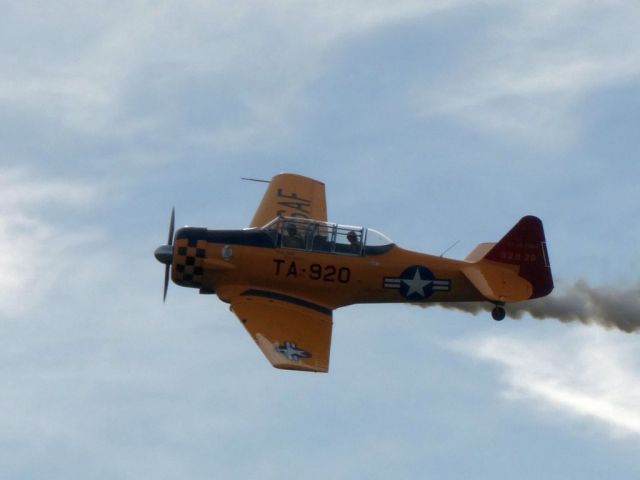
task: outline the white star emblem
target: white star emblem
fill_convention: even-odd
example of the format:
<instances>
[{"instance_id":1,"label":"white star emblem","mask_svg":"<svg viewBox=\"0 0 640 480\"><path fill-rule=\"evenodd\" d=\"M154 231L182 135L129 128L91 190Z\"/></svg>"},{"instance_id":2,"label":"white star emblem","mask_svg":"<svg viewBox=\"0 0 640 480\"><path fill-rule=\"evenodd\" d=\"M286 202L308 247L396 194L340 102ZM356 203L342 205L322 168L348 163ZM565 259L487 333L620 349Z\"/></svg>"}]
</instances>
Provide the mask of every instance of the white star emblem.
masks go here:
<instances>
[{"instance_id":1,"label":"white star emblem","mask_svg":"<svg viewBox=\"0 0 640 480\"><path fill-rule=\"evenodd\" d=\"M424 290L425 287L432 283L432 280L423 280L420 275L419 269L416 267L415 273L413 279L401 279L409 288L406 294L407 297L415 293L422 297L425 297Z\"/></svg>"}]
</instances>

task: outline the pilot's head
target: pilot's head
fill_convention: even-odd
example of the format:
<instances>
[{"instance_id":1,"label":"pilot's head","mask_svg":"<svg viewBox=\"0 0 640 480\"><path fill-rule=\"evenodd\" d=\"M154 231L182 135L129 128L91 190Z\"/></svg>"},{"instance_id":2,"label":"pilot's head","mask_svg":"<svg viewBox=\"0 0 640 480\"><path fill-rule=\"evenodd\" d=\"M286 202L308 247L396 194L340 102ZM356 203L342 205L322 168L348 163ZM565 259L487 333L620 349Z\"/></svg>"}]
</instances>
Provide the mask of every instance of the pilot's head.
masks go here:
<instances>
[{"instance_id":1,"label":"pilot's head","mask_svg":"<svg viewBox=\"0 0 640 480\"><path fill-rule=\"evenodd\" d=\"M348 232L347 237L348 241L352 244L354 244L358 242L358 237L355 231L354 232L353 230Z\"/></svg>"},{"instance_id":2,"label":"pilot's head","mask_svg":"<svg viewBox=\"0 0 640 480\"><path fill-rule=\"evenodd\" d=\"M293 236L292 237L297 235L297 230L296 225L292 223L288 223L286 227L287 232L289 236Z\"/></svg>"}]
</instances>

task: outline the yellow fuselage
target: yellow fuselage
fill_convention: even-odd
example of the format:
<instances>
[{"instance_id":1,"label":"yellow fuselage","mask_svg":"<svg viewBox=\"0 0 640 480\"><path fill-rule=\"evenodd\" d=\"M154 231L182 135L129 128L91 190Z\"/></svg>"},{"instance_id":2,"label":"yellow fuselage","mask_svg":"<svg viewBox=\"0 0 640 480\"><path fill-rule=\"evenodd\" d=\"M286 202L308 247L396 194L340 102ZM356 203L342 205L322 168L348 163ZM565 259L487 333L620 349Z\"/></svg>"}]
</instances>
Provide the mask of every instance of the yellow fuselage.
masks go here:
<instances>
[{"instance_id":1,"label":"yellow fuselage","mask_svg":"<svg viewBox=\"0 0 640 480\"><path fill-rule=\"evenodd\" d=\"M414 252L392 245L382 251L357 255L347 255L277 247L269 243L268 236L257 229L229 231L219 231L194 228L183 228L177 232L174 248L172 279L176 284L200 289L202 293L215 293L225 302L249 290L291 296L330 309L358 303L374 303L472 301L484 300L482 296L461 271L469 262L455 260Z\"/></svg>"}]
</instances>

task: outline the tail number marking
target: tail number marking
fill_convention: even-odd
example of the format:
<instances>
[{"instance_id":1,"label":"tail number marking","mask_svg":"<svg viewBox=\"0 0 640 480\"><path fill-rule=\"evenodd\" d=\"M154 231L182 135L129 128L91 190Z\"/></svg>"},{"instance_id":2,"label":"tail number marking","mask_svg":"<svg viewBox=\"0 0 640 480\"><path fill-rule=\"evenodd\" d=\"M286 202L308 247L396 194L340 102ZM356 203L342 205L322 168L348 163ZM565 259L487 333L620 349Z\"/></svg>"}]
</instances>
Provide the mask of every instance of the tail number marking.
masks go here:
<instances>
[{"instance_id":1,"label":"tail number marking","mask_svg":"<svg viewBox=\"0 0 640 480\"><path fill-rule=\"evenodd\" d=\"M338 267L334 265L324 265L316 263L309 265L308 269L298 266L295 261L289 261L282 259L274 259L275 269L275 275L296 278L304 278L316 281L335 282L346 284L350 282L351 276L351 272L349 268L345 267Z\"/></svg>"}]
</instances>

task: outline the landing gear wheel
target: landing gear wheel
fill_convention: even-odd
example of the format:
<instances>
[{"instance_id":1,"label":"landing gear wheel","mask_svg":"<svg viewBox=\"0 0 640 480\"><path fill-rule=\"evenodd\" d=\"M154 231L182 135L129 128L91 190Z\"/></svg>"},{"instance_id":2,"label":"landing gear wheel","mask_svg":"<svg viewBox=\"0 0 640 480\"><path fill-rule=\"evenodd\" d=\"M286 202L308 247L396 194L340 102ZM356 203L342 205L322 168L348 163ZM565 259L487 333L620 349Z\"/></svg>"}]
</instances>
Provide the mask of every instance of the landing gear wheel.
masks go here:
<instances>
[{"instance_id":1,"label":"landing gear wheel","mask_svg":"<svg viewBox=\"0 0 640 480\"><path fill-rule=\"evenodd\" d=\"M499 321L503 320L506 316L506 312L504 308L500 306L496 306L492 311L492 316L494 320Z\"/></svg>"}]
</instances>

